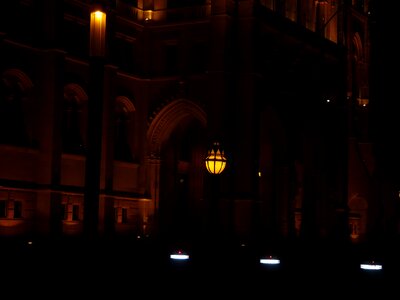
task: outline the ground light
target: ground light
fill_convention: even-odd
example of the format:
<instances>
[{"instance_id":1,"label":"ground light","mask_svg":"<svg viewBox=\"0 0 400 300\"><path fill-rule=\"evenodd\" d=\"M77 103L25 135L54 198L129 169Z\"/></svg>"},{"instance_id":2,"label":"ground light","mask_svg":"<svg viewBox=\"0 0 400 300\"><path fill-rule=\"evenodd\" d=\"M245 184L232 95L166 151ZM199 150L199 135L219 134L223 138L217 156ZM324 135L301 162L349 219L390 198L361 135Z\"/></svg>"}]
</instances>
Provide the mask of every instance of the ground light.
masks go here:
<instances>
[{"instance_id":1,"label":"ground light","mask_svg":"<svg viewBox=\"0 0 400 300\"><path fill-rule=\"evenodd\" d=\"M373 261L370 261L363 263L360 264L360 268L364 270L377 271L382 270L383 268L382 264L380 264L372 260Z\"/></svg>"},{"instance_id":2,"label":"ground light","mask_svg":"<svg viewBox=\"0 0 400 300\"><path fill-rule=\"evenodd\" d=\"M259 264L268 265L279 265L280 263L280 259L277 258L273 256L268 256L266 257L260 258L259 262L261 263Z\"/></svg>"},{"instance_id":3,"label":"ground light","mask_svg":"<svg viewBox=\"0 0 400 300\"><path fill-rule=\"evenodd\" d=\"M179 250L170 254L170 259L175 260L189 260L189 258L190 258L188 254L181 250Z\"/></svg>"}]
</instances>

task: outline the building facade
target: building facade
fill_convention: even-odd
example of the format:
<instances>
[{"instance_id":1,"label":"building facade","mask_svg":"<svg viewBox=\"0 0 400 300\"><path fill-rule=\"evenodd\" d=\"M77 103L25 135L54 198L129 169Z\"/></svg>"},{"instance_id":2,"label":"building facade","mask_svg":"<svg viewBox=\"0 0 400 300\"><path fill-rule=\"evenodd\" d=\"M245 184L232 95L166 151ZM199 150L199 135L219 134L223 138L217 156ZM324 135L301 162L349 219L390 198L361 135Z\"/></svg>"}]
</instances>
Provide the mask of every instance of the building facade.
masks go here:
<instances>
[{"instance_id":1,"label":"building facade","mask_svg":"<svg viewBox=\"0 0 400 300\"><path fill-rule=\"evenodd\" d=\"M377 223L371 182L375 168L372 144L369 137L370 8L367 1L301 1L199 0L183 1L161 0L120 0L95 3L83 0L23 0L3 4L0 27L1 70L0 143L0 232L1 236L52 235L81 235L91 226L102 235L125 235L135 237L160 236L173 239L190 239L204 236L210 230L218 231L221 237L266 240L291 237L347 238L355 242L363 240ZM105 50L100 59L91 55L91 13L99 8L106 13ZM220 141L227 159L227 169L217 178L206 173L203 160L213 141ZM212 214L218 222L209 227Z\"/></svg>"}]
</instances>

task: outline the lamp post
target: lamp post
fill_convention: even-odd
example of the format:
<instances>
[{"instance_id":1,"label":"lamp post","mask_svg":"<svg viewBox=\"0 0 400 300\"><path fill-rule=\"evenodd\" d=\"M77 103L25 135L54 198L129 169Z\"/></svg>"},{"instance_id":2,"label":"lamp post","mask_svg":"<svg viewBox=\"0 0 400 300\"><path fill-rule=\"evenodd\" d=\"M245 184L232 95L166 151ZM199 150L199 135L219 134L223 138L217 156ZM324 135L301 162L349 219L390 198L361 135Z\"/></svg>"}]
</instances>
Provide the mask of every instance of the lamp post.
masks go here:
<instances>
[{"instance_id":1,"label":"lamp post","mask_svg":"<svg viewBox=\"0 0 400 300\"><path fill-rule=\"evenodd\" d=\"M103 102L103 91L105 48L106 32L106 13L102 11L99 7L93 7L90 17L90 32L89 87L88 112L87 146L85 170L84 211L83 229L85 238L91 240L98 236L99 202L100 189L101 151Z\"/></svg>"},{"instance_id":2,"label":"lamp post","mask_svg":"<svg viewBox=\"0 0 400 300\"><path fill-rule=\"evenodd\" d=\"M210 176L209 180L211 188L208 190L209 194L209 201L208 205L209 211L209 218L208 229L207 234L211 236L215 241L217 241L220 229L218 217L219 205L219 176L225 169L227 164L227 160L219 142L214 142L209 150L205 159L205 165L207 170Z\"/></svg>"}]
</instances>

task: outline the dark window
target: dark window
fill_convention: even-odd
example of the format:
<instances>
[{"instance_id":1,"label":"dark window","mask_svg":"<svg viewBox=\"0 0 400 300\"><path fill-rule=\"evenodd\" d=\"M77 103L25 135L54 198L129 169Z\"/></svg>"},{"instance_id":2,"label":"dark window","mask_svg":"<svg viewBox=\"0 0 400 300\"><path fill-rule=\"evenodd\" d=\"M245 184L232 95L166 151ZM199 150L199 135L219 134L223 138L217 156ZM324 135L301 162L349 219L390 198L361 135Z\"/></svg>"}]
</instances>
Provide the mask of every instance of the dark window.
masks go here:
<instances>
[{"instance_id":1,"label":"dark window","mask_svg":"<svg viewBox=\"0 0 400 300\"><path fill-rule=\"evenodd\" d=\"M114 222L118 222L118 208L114 208Z\"/></svg>"},{"instance_id":2,"label":"dark window","mask_svg":"<svg viewBox=\"0 0 400 300\"><path fill-rule=\"evenodd\" d=\"M63 121L62 135L63 149L64 152L74 154L84 154L84 148L83 141L81 136L80 127L80 121L81 111L78 103L76 99L74 94L66 94L64 98Z\"/></svg>"},{"instance_id":3,"label":"dark window","mask_svg":"<svg viewBox=\"0 0 400 300\"><path fill-rule=\"evenodd\" d=\"M128 209L126 208L122 208L122 223L128 223Z\"/></svg>"},{"instance_id":4,"label":"dark window","mask_svg":"<svg viewBox=\"0 0 400 300\"><path fill-rule=\"evenodd\" d=\"M21 218L22 216L22 202L20 201L14 201L14 218Z\"/></svg>"},{"instance_id":5,"label":"dark window","mask_svg":"<svg viewBox=\"0 0 400 300\"><path fill-rule=\"evenodd\" d=\"M5 200L0 200L0 218L6 218L7 216L7 201Z\"/></svg>"},{"instance_id":6,"label":"dark window","mask_svg":"<svg viewBox=\"0 0 400 300\"><path fill-rule=\"evenodd\" d=\"M72 220L77 220L81 219L79 217L79 205L73 205L72 218Z\"/></svg>"},{"instance_id":7,"label":"dark window","mask_svg":"<svg viewBox=\"0 0 400 300\"><path fill-rule=\"evenodd\" d=\"M21 89L18 86L18 82L5 82L5 80L1 80L0 89L0 143L5 144L9 144L17 146L29 146L29 139L26 130L23 109L23 97Z\"/></svg>"},{"instance_id":8,"label":"dark window","mask_svg":"<svg viewBox=\"0 0 400 300\"><path fill-rule=\"evenodd\" d=\"M128 142L128 125L130 121L127 112L124 111L123 108L118 109L117 107L115 119L115 130L114 153L114 158L115 160L131 162L133 161L133 159L129 143Z\"/></svg>"},{"instance_id":9,"label":"dark window","mask_svg":"<svg viewBox=\"0 0 400 300\"><path fill-rule=\"evenodd\" d=\"M61 210L60 215L63 220L67 220L67 204L62 204L61 206Z\"/></svg>"}]
</instances>

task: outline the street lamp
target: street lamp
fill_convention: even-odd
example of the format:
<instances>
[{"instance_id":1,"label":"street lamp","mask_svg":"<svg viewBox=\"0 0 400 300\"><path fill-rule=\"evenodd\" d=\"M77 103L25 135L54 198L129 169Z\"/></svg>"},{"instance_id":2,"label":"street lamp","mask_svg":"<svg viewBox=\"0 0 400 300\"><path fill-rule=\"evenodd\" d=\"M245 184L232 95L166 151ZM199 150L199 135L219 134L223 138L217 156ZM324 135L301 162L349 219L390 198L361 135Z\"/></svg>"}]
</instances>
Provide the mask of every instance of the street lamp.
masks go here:
<instances>
[{"instance_id":1,"label":"street lamp","mask_svg":"<svg viewBox=\"0 0 400 300\"><path fill-rule=\"evenodd\" d=\"M209 180L210 185L209 194L209 222L209 228L208 232L209 236L216 241L219 241L220 235L219 213L218 215L219 207L219 176L224 170L226 166L227 162L226 158L219 142L213 142L212 147L208 150L207 155L205 159L205 165L207 170L210 175Z\"/></svg>"},{"instance_id":2,"label":"street lamp","mask_svg":"<svg viewBox=\"0 0 400 300\"><path fill-rule=\"evenodd\" d=\"M227 160L225 156L224 155L224 151L220 149L220 145L218 142L214 142L212 147L208 152L208 154L205 160L205 164L208 172L211 174L221 174L224 170L226 166Z\"/></svg>"}]
</instances>

